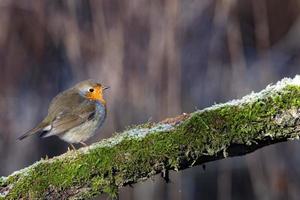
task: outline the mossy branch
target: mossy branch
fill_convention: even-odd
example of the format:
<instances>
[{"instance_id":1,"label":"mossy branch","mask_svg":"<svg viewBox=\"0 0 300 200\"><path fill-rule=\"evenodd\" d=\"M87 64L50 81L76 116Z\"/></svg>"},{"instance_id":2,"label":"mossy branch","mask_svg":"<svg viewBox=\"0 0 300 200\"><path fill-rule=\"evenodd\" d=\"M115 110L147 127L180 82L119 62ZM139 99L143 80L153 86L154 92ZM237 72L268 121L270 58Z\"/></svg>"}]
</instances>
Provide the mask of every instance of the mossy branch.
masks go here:
<instances>
[{"instance_id":1,"label":"mossy branch","mask_svg":"<svg viewBox=\"0 0 300 200\"><path fill-rule=\"evenodd\" d=\"M154 124L149 123L137 126L106 140L101 141L86 148L82 148L77 151L70 151L60 156L51 159L39 161L29 167L14 173L7 177L0 178L0 199L32 199L36 198L49 199L74 199L91 198L100 194L105 193L113 197L117 196L118 188L138 182L159 173L167 174L168 170L181 170L210 161L232 156L237 156L246 154L264 146L292 139L298 139L300 127L300 75L292 79L284 79L273 86L269 86L259 93L249 95L240 100L236 100L223 104L215 105L209 108L189 114L186 114Z\"/></svg>"}]
</instances>

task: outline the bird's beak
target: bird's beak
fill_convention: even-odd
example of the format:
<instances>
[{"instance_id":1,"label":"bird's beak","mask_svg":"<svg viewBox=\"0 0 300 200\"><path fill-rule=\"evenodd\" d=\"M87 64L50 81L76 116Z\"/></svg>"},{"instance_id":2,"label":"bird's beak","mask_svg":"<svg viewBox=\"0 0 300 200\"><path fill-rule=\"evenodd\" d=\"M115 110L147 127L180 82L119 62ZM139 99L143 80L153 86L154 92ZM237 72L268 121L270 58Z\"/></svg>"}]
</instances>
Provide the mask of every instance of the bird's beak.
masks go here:
<instances>
[{"instance_id":1,"label":"bird's beak","mask_svg":"<svg viewBox=\"0 0 300 200\"><path fill-rule=\"evenodd\" d=\"M103 90L106 90L110 88L109 86L105 86L104 85Z\"/></svg>"}]
</instances>

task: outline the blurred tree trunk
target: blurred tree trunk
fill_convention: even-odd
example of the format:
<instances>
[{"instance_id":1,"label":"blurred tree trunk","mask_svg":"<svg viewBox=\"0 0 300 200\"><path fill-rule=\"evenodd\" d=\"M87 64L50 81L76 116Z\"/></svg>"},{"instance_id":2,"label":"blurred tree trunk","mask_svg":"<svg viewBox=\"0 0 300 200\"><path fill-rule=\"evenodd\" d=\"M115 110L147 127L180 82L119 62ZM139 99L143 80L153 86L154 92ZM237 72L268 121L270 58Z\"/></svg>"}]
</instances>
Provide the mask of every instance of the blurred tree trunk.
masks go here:
<instances>
[{"instance_id":1,"label":"blurred tree trunk","mask_svg":"<svg viewBox=\"0 0 300 200\"><path fill-rule=\"evenodd\" d=\"M91 198L104 193L115 199L118 195L118 188L138 182L160 173L164 179L168 182L168 170L181 170L211 161L233 156L240 156L254 151L264 146L292 139L298 139L300 127L300 75L292 79L284 79L273 86L269 86L259 93L249 95L241 99L222 104L216 105L206 109L168 119L156 124L149 123L133 127L111 138L103 140L88 147L74 151L70 151L58 157L42 160L29 167L14 173L7 177L0 178L0 199L33 199L37 198L50 199L74 199Z\"/></svg>"}]
</instances>

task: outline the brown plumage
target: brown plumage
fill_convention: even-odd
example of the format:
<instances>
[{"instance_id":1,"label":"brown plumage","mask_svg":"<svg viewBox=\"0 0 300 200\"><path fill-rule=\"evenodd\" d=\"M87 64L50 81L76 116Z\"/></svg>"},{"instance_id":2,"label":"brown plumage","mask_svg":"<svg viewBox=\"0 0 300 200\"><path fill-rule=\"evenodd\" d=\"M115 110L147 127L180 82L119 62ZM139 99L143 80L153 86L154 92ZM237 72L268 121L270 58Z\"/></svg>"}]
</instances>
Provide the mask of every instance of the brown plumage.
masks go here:
<instances>
[{"instance_id":1,"label":"brown plumage","mask_svg":"<svg viewBox=\"0 0 300 200\"><path fill-rule=\"evenodd\" d=\"M46 137L54 135L59 137L70 144L75 143L82 143L94 135L95 131L104 121L106 117L106 103L103 97L103 91L108 88L92 80L87 80L77 84L73 87L61 93L54 97L50 104L47 115L41 123L17 139L21 140L31 135L40 134L41 137Z\"/></svg>"}]
</instances>

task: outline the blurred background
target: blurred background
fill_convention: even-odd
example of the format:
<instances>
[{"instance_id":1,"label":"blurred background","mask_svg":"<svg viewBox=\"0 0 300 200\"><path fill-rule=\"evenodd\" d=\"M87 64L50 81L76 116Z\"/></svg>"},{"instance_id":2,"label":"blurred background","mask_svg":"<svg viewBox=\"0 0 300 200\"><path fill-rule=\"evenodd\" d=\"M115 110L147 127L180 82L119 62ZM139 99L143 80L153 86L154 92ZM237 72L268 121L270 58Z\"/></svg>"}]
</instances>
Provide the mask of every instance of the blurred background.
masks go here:
<instances>
[{"instance_id":1,"label":"blurred background","mask_svg":"<svg viewBox=\"0 0 300 200\"><path fill-rule=\"evenodd\" d=\"M300 72L300 0L132 0L128 1L116 0L46 0L42 1L26 0L0 0L0 176L6 176L14 171L29 165L43 157L59 155L67 150L67 144L54 137L43 139L33 136L21 142L15 139L40 121L46 114L49 102L57 93L84 79L93 78L112 88L106 94L109 112L105 125L89 143L108 137L116 131L121 131L129 125L150 121L154 122L185 112L190 112L207 107L215 103L224 102L264 88L268 84L276 82L284 77L293 77ZM121 189L120 199L148 200L155 199L179 200L214 199L218 200L255 199L300 199L300 157L297 153L300 149L299 142L288 142L267 147L246 156L227 159L206 164L205 170L200 166L177 173L171 173L171 183L167 184L158 176L145 182ZM108 197L98 197L103 200Z\"/></svg>"}]
</instances>

